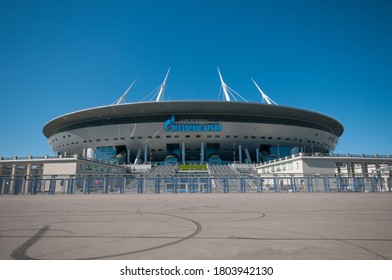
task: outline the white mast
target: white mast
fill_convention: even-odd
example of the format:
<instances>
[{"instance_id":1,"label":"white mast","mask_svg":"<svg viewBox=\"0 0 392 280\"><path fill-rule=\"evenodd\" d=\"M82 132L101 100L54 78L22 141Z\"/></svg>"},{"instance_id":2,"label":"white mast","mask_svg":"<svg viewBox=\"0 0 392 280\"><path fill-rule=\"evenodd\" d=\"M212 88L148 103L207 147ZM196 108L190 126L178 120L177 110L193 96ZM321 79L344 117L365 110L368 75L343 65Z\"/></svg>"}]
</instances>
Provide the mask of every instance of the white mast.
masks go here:
<instances>
[{"instance_id":1,"label":"white mast","mask_svg":"<svg viewBox=\"0 0 392 280\"><path fill-rule=\"evenodd\" d=\"M225 97L226 101L231 101L230 97L227 90L227 86L223 80L222 76L220 72L219 67L218 69L217 67L220 78L222 87Z\"/></svg>"},{"instance_id":2,"label":"white mast","mask_svg":"<svg viewBox=\"0 0 392 280\"><path fill-rule=\"evenodd\" d=\"M135 79L125 92L120 98L116 100L113 104L117 105L123 103L124 103L126 97L131 88L134 84L136 81L136 79Z\"/></svg>"},{"instance_id":3,"label":"white mast","mask_svg":"<svg viewBox=\"0 0 392 280\"><path fill-rule=\"evenodd\" d=\"M158 95L156 99L157 102L163 100L163 96L166 83L166 81L168 77L170 70L170 66L169 68L163 82L160 87Z\"/></svg>"},{"instance_id":4,"label":"white mast","mask_svg":"<svg viewBox=\"0 0 392 280\"><path fill-rule=\"evenodd\" d=\"M272 104L277 105L279 105L271 99L265 94L254 80L252 77L253 84L254 83L261 94L262 96L262 103L263 101L270 105Z\"/></svg>"}]
</instances>

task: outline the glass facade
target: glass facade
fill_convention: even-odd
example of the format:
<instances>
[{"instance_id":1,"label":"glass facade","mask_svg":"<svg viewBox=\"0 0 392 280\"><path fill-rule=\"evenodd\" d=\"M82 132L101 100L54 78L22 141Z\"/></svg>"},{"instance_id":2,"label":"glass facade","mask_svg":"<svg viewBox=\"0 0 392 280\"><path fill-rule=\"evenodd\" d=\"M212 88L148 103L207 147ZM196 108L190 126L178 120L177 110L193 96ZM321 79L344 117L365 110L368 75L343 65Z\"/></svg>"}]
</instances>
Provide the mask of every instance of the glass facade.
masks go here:
<instances>
[{"instance_id":1,"label":"glass facade","mask_svg":"<svg viewBox=\"0 0 392 280\"><path fill-rule=\"evenodd\" d=\"M97 147L96 150L96 159L100 161L109 162L111 162L111 159L116 156L116 149L111 146L107 147Z\"/></svg>"}]
</instances>

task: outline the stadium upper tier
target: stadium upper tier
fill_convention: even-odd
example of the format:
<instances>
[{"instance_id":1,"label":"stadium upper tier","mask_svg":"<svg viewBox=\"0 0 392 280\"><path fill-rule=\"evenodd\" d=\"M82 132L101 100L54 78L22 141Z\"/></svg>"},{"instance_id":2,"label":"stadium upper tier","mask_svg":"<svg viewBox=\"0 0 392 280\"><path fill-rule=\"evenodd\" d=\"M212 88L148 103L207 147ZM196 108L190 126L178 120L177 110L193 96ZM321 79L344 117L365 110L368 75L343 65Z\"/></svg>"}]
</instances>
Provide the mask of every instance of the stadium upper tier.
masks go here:
<instances>
[{"instance_id":1,"label":"stadium upper tier","mask_svg":"<svg viewBox=\"0 0 392 280\"><path fill-rule=\"evenodd\" d=\"M53 151L62 154L85 154L90 150L96 158L127 163L139 163L149 161L185 162L194 161L207 161L211 163L224 161L259 162L288 155L298 151L313 152L333 152L343 131L343 125L333 118L316 112L285 106L244 102L210 101L157 101L149 102L119 104L93 108L70 113L53 119L44 126L43 133L48 139Z\"/></svg>"}]
</instances>

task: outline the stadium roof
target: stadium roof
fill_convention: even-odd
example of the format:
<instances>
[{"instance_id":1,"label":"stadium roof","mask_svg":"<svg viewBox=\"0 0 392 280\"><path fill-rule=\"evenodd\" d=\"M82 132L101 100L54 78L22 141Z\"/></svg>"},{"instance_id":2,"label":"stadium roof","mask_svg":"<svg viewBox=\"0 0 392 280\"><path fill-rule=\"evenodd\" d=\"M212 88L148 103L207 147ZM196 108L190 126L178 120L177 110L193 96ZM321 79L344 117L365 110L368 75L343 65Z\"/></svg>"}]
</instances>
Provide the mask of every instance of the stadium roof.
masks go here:
<instances>
[{"instance_id":1,"label":"stadium roof","mask_svg":"<svg viewBox=\"0 0 392 280\"><path fill-rule=\"evenodd\" d=\"M333 118L323 114L307 110L285 106L246 102L207 101L162 101L160 102L151 102L129 103L118 104L92 108L66 114L58 117L50 121L44 126L43 131L44 135L48 138L57 132L59 128L66 127L75 124L103 120L136 116L184 114L205 114L218 116L220 115L243 116L253 116L300 121L324 127L324 129L333 133L339 137L342 135L344 128L340 122Z\"/></svg>"}]
</instances>

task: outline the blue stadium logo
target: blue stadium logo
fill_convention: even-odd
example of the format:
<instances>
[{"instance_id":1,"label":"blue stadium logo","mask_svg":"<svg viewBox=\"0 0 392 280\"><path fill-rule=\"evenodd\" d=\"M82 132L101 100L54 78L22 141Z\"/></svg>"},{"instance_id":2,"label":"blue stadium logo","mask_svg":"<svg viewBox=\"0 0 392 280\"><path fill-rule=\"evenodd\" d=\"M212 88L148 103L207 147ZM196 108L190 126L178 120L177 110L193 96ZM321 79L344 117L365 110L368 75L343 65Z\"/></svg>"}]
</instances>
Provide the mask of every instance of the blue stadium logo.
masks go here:
<instances>
[{"instance_id":1,"label":"blue stadium logo","mask_svg":"<svg viewBox=\"0 0 392 280\"><path fill-rule=\"evenodd\" d=\"M199 124L197 123L176 123L175 121L175 117L173 114L170 119L166 120L164 123L164 130L170 132L218 132L222 131L222 127L220 124L212 123Z\"/></svg>"}]
</instances>

